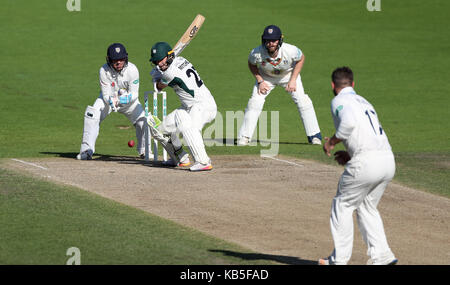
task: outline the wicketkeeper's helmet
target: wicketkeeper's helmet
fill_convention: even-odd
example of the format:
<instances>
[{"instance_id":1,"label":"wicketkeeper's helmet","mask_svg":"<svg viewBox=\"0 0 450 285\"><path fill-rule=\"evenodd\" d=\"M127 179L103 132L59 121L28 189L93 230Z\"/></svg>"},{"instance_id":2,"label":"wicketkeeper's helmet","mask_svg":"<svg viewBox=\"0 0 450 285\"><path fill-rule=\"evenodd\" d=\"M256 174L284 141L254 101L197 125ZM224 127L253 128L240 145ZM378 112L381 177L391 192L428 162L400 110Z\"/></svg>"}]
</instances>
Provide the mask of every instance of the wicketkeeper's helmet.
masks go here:
<instances>
[{"instance_id":1,"label":"wicketkeeper's helmet","mask_svg":"<svg viewBox=\"0 0 450 285\"><path fill-rule=\"evenodd\" d=\"M110 45L107 50L107 55L106 59L108 64L111 66L112 66L112 61L117 60L125 60L127 65L128 61L128 53L127 53L125 48L122 44L118 43L114 43Z\"/></svg>"},{"instance_id":2,"label":"wicketkeeper's helmet","mask_svg":"<svg viewBox=\"0 0 450 285\"><path fill-rule=\"evenodd\" d=\"M272 40L277 40L279 41L278 46L278 48L280 48L283 42L283 36L281 30L278 26L274 25L270 25L265 28L263 33L261 37L262 43L262 44L264 47L267 40L274 41Z\"/></svg>"},{"instance_id":3,"label":"wicketkeeper's helmet","mask_svg":"<svg viewBox=\"0 0 450 285\"><path fill-rule=\"evenodd\" d=\"M174 59L175 55L172 49L168 43L164 42L158 42L152 46L151 51L151 57L149 61L153 63L154 64L156 64L167 56L168 57L167 62L168 65L170 65Z\"/></svg>"}]
</instances>

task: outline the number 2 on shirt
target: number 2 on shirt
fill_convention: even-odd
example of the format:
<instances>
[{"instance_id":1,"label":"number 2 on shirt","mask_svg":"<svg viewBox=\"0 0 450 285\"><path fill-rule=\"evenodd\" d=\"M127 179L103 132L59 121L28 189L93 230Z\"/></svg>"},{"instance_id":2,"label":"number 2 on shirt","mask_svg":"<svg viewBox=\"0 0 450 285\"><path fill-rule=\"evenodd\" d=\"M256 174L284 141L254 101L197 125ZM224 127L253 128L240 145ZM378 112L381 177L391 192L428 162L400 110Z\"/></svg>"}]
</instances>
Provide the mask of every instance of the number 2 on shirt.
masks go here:
<instances>
[{"instance_id":1,"label":"number 2 on shirt","mask_svg":"<svg viewBox=\"0 0 450 285\"><path fill-rule=\"evenodd\" d=\"M194 74L195 80L195 81L198 87L201 87L203 85L203 81L202 81L197 73L194 68L190 69L189 68L186 72L186 75L190 78L192 73L193 76Z\"/></svg>"}]
</instances>

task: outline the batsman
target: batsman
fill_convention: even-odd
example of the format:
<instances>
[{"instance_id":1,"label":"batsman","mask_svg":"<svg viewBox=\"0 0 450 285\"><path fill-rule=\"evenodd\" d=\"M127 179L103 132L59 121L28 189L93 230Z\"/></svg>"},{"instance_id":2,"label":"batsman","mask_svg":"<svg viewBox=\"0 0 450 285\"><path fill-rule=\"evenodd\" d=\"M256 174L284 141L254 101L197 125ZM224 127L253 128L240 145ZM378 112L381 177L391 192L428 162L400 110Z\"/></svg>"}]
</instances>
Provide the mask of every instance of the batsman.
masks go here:
<instances>
[{"instance_id":1,"label":"batsman","mask_svg":"<svg viewBox=\"0 0 450 285\"><path fill-rule=\"evenodd\" d=\"M161 122L156 118L149 116L148 122L153 138L159 141L167 151L171 158L165 163L172 166L190 166L189 154L183 150L181 141L178 135L182 135L194 159L194 163L190 168L191 171L203 171L212 169L211 159L207 155L202 135L203 126L215 119L217 111L217 106L211 93L202 80L193 65L186 59L180 56L177 56L168 43L164 42L157 42L151 49L151 56L150 60L155 66L151 73L153 82L156 83L157 90L162 90L168 86L172 88L179 98L181 103L180 107L167 115L165 119Z\"/></svg>"},{"instance_id":2,"label":"batsman","mask_svg":"<svg viewBox=\"0 0 450 285\"><path fill-rule=\"evenodd\" d=\"M95 150L95 145L99 132L101 122L112 112L118 112L126 116L136 129L137 147L138 154L143 158L145 150L144 128L145 124L145 115L144 110L139 100L139 73L137 67L132 63L128 61L128 54L124 46L119 43L114 43L109 46L107 50L106 63L101 67L99 72L100 94L92 106L87 106L84 116L84 125L83 134L80 152L77 156L77 160L91 160Z\"/></svg>"}]
</instances>

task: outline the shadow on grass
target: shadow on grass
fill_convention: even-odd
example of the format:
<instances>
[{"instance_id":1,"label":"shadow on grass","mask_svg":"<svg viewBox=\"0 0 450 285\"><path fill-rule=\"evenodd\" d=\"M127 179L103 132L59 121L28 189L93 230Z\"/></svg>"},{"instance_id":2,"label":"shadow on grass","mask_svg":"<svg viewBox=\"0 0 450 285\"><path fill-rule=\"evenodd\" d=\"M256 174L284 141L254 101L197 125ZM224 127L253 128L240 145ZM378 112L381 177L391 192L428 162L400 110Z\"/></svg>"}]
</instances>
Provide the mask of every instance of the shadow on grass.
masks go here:
<instances>
[{"instance_id":1,"label":"shadow on grass","mask_svg":"<svg viewBox=\"0 0 450 285\"><path fill-rule=\"evenodd\" d=\"M292 145L309 145L309 143L307 142L278 142L274 141L274 142L267 140L259 140L259 139L255 141L253 139L251 143L255 143L265 145L275 144ZM237 140L236 138L232 138L228 139L229 138L223 138L209 139L205 138L204 141L207 142L214 142L219 143L225 145L237 145Z\"/></svg>"},{"instance_id":2,"label":"shadow on grass","mask_svg":"<svg viewBox=\"0 0 450 285\"><path fill-rule=\"evenodd\" d=\"M277 255L273 255L256 253L244 253L225 250L210 249L208 251L216 253L221 253L227 256L230 256L240 258L244 260L268 260L277 262L282 264L291 265L317 265L317 261L307 260L301 259L297 257Z\"/></svg>"},{"instance_id":3,"label":"shadow on grass","mask_svg":"<svg viewBox=\"0 0 450 285\"><path fill-rule=\"evenodd\" d=\"M177 168L170 166L162 165L162 161L146 161L136 156L123 156L104 154L94 153L92 160L95 161L108 161L117 162L123 164L138 164L151 167L156 167L173 169L180 170L190 170L188 169L181 168ZM53 156L65 158L69 158L76 159L78 153L72 152L40 152L40 154L50 155Z\"/></svg>"}]
</instances>

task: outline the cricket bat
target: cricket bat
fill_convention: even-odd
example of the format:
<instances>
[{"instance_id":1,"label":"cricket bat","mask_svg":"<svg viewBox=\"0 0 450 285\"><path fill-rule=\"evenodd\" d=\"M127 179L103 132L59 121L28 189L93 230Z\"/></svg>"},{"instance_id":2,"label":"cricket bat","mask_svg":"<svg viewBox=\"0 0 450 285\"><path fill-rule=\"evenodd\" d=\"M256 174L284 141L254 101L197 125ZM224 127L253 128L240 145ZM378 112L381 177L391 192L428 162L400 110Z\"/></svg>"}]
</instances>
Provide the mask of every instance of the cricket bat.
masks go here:
<instances>
[{"instance_id":1,"label":"cricket bat","mask_svg":"<svg viewBox=\"0 0 450 285\"><path fill-rule=\"evenodd\" d=\"M175 45L173 49L175 56L178 56L197 34L202 25L205 20L205 17L200 14L198 14L185 32Z\"/></svg>"}]
</instances>

